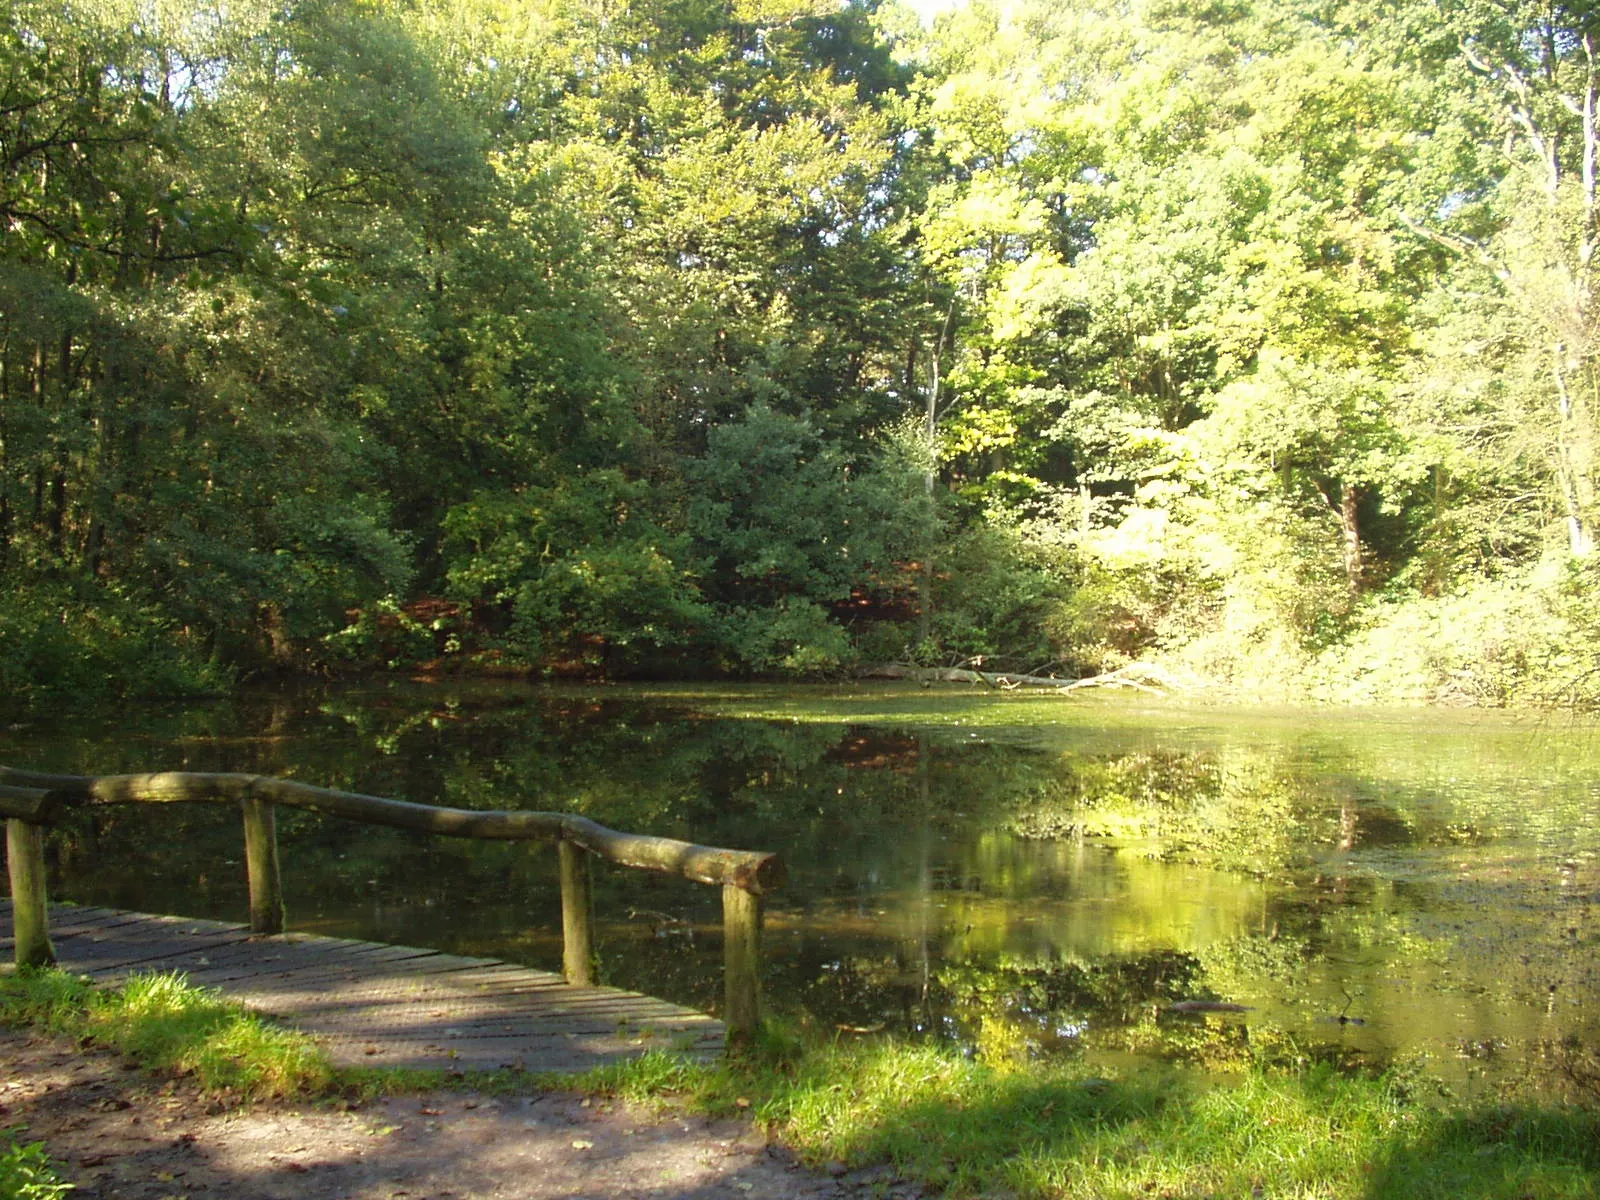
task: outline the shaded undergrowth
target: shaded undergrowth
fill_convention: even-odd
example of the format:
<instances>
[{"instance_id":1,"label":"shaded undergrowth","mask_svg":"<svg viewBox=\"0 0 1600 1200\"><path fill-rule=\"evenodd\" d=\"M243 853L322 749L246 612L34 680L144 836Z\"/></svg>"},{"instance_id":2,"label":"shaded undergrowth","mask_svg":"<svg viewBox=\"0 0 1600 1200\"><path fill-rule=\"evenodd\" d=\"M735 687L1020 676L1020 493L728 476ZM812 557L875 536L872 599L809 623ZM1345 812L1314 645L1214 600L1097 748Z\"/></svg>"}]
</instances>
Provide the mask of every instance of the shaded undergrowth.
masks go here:
<instances>
[{"instance_id":1,"label":"shaded undergrowth","mask_svg":"<svg viewBox=\"0 0 1600 1200\"><path fill-rule=\"evenodd\" d=\"M1100 1077L1081 1065L991 1064L938 1047L890 1040L840 1042L780 1030L718 1065L694 1064L661 1052L575 1077L334 1068L308 1037L273 1025L174 975L141 976L116 989L99 989L59 970L0 974L0 1021L106 1046L158 1069L191 1075L203 1088L243 1099L342 1097L445 1088L514 1092L560 1087L724 1115L748 1113L812 1163L891 1164L900 1175L954 1195L1094 1198L1248 1196L1423 1200L1468 1197L1484 1200L1577 1200L1600 1194L1600 1112L1591 1107L1532 1103L1464 1104L1405 1072L1342 1072L1329 1065L1253 1065L1225 1077L1172 1068L1146 1068Z\"/></svg>"}]
</instances>

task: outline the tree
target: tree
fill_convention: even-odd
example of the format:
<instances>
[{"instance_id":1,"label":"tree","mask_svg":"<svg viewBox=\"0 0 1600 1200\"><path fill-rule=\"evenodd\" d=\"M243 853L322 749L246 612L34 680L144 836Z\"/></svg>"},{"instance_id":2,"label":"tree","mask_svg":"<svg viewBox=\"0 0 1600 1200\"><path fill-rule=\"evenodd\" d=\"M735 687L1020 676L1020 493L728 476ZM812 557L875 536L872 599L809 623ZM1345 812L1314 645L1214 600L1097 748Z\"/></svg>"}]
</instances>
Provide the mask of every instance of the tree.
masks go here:
<instances>
[{"instance_id":1,"label":"tree","mask_svg":"<svg viewBox=\"0 0 1600 1200\"><path fill-rule=\"evenodd\" d=\"M686 528L695 541L705 592L724 612L733 656L759 668L838 666L848 655L843 631L827 623L828 614L874 577L890 573L895 562L924 544L929 517L917 477L892 455L857 466L841 449L828 443L809 421L756 404L741 419L711 430L706 455L687 471Z\"/></svg>"},{"instance_id":2,"label":"tree","mask_svg":"<svg viewBox=\"0 0 1600 1200\"><path fill-rule=\"evenodd\" d=\"M1600 400L1600 345L1596 337L1594 256L1600 232L1597 180L1600 175L1600 141L1596 112L1600 100L1595 59L1597 17L1585 8L1547 7L1526 15L1520 54L1501 47L1463 46L1469 62L1503 89L1513 164L1501 186L1506 221L1486 256L1529 343L1525 352L1544 359L1548 373L1549 459L1571 554L1588 555L1595 546L1596 496L1597 404Z\"/></svg>"}]
</instances>

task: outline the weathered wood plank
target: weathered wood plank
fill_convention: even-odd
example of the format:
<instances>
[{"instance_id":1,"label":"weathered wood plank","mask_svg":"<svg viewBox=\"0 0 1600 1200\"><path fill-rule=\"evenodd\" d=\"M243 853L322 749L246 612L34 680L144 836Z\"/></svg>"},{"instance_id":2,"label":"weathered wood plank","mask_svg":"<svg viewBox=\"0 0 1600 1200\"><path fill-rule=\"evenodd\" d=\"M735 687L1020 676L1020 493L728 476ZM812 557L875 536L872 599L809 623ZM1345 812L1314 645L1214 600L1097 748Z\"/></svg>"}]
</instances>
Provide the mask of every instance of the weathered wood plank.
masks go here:
<instances>
[{"instance_id":1,"label":"weathered wood plank","mask_svg":"<svg viewBox=\"0 0 1600 1200\"><path fill-rule=\"evenodd\" d=\"M100 977L115 974L178 972L188 974L197 966L203 966L207 951L205 946L176 947L171 944L140 950L123 942L112 945L87 943L81 939L67 944L69 952L57 956L62 965Z\"/></svg>"},{"instance_id":2,"label":"weathered wood plank","mask_svg":"<svg viewBox=\"0 0 1600 1200\"><path fill-rule=\"evenodd\" d=\"M53 928L60 931L63 936L75 936L81 933L102 933L125 924L131 925L140 923L142 914L128 913L120 910L102 909L83 910L69 907L65 909L66 916L57 915L62 910L52 904L51 917Z\"/></svg>"},{"instance_id":3,"label":"weathered wood plank","mask_svg":"<svg viewBox=\"0 0 1600 1200\"><path fill-rule=\"evenodd\" d=\"M497 997L526 997L530 1003L536 1001L540 993L571 995L571 988L558 976L551 980L541 978L527 979L508 978L501 984L467 983L464 987L474 996L486 998ZM625 996L631 993L620 993L616 994ZM457 982L453 977L452 982Z\"/></svg>"},{"instance_id":4,"label":"weathered wood plank","mask_svg":"<svg viewBox=\"0 0 1600 1200\"><path fill-rule=\"evenodd\" d=\"M138 966L144 963L159 963L168 960L193 960L220 953L227 947L246 942L236 934L198 934L193 938L151 939L143 944L122 937L111 941L100 941L89 934L68 943L73 947L70 957L93 961L100 970L111 970L120 966ZM159 966L152 966L151 970L164 970Z\"/></svg>"},{"instance_id":5,"label":"weathered wood plank","mask_svg":"<svg viewBox=\"0 0 1600 1200\"><path fill-rule=\"evenodd\" d=\"M515 982L518 986L565 986L565 982L559 974L506 964L494 968L470 969L452 974L453 982L474 988L492 988Z\"/></svg>"},{"instance_id":6,"label":"weathered wood plank","mask_svg":"<svg viewBox=\"0 0 1600 1200\"><path fill-rule=\"evenodd\" d=\"M298 976L240 980L229 990L237 994L256 992L301 996L308 1004L353 1006L359 1003L402 1003L424 1014L475 1012L656 1013L661 1002L650 997L626 994L607 996L601 988L591 994L568 998L563 990L540 989L534 993L485 994L449 987L444 989L401 975L386 977L348 980L336 989L326 988L319 980L303 981Z\"/></svg>"},{"instance_id":7,"label":"weathered wood plank","mask_svg":"<svg viewBox=\"0 0 1600 1200\"><path fill-rule=\"evenodd\" d=\"M311 953L286 956L269 954L256 959L252 957L252 946L248 944L236 954L213 958L210 963L190 973L194 982L220 987L235 979L270 978L289 975L331 983L377 977L393 966L403 966L410 958L383 960L371 955L350 959L339 954Z\"/></svg>"},{"instance_id":8,"label":"weathered wood plank","mask_svg":"<svg viewBox=\"0 0 1600 1200\"><path fill-rule=\"evenodd\" d=\"M518 1066L535 1071L573 1072L664 1048L699 1059L719 1054L724 1042L724 1025L709 1016L635 992L592 986L570 986L553 973L485 958L302 934L252 936L244 925L61 906L62 919L78 932L60 941L60 965L110 983L142 970L183 970L196 983L214 987L252 1007L301 1027L321 1039L336 1062L351 1065L430 1067L466 1071ZM0 901L0 919L10 915L11 905Z\"/></svg>"},{"instance_id":9,"label":"weathered wood plank","mask_svg":"<svg viewBox=\"0 0 1600 1200\"><path fill-rule=\"evenodd\" d=\"M373 946L354 949L343 947L312 948L287 954L276 952L263 953L254 943L248 943L223 955L216 955L208 965L188 971L193 982L221 988L238 979L271 979L292 976L296 979L325 986L343 986L380 978L436 956L435 952L416 948ZM501 964L506 974L528 976L530 984L563 985L560 976ZM417 972L418 976L438 974L455 984L463 983L463 976L474 978L485 968L464 968L451 971Z\"/></svg>"},{"instance_id":10,"label":"weathered wood plank","mask_svg":"<svg viewBox=\"0 0 1600 1200\"><path fill-rule=\"evenodd\" d=\"M201 951L188 968L191 974L197 976L202 973L230 974L245 977L294 969L312 969L331 970L343 963L338 955L315 951L298 953L292 956L274 955L268 960L262 960L260 943L251 939L242 939L236 942Z\"/></svg>"},{"instance_id":11,"label":"weathered wood plank","mask_svg":"<svg viewBox=\"0 0 1600 1200\"><path fill-rule=\"evenodd\" d=\"M118 909L53 902L50 906L51 935L67 937L83 932L101 934L125 925L147 928L151 922L160 922L175 928L202 930L248 930L240 923L140 913ZM9 922L11 901L7 898L0 898L0 922Z\"/></svg>"}]
</instances>

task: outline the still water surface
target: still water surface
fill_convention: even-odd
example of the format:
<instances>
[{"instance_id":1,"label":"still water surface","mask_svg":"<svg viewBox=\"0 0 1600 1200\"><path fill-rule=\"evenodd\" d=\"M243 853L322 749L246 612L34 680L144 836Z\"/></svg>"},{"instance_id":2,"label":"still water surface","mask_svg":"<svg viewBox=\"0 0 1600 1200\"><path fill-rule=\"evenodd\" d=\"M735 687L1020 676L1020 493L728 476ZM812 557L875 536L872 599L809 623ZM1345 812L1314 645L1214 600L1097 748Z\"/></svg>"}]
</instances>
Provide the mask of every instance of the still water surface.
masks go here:
<instances>
[{"instance_id":1,"label":"still water surface","mask_svg":"<svg viewBox=\"0 0 1600 1200\"><path fill-rule=\"evenodd\" d=\"M258 692L227 703L154 709L0 733L0 762L82 774L171 769L255 772L436 804L577 810L614 827L784 854L792 882L768 907L764 984L770 1008L852 1038L885 1029L944 1039L991 1058L1086 1054L1108 1063L1157 1055L1227 1067L1247 1053L1417 1064L1463 1091L1555 1077L1567 1043L1600 1044L1600 726L1564 717L1450 713L1241 712L1110 698L1068 699L892 688L586 689L398 684L327 690ZM295 928L559 966L555 854L549 847L436 839L283 812L279 822L290 923ZM216 806L102 809L53 839L55 894L81 902L240 920L246 895L237 815ZM715 888L602 867L595 883L606 980L715 1011L720 983L720 907ZM1249 1011L1174 1016L1173 1003L1224 1000Z\"/></svg>"}]
</instances>

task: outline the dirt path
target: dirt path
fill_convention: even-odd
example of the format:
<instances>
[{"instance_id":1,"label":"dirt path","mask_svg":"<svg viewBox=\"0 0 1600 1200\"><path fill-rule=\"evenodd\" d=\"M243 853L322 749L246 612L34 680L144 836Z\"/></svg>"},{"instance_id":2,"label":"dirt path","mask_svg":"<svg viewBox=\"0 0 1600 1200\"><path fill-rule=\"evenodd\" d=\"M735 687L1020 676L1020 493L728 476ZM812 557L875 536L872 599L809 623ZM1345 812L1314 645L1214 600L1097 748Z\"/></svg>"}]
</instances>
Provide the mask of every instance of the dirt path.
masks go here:
<instances>
[{"instance_id":1,"label":"dirt path","mask_svg":"<svg viewBox=\"0 0 1600 1200\"><path fill-rule=\"evenodd\" d=\"M209 1100L187 1081L162 1079L128 1067L113 1055L0 1029L0 1130L19 1130L23 1141L43 1140L79 1200L551 1200L557 1198L711 1200L848 1200L868 1196L920 1200L922 1193L886 1170L811 1172L744 1122L650 1113L561 1093L498 1097L451 1093L383 1099L350 1110L266 1105L228 1109Z\"/></svg>"}]
</instances>

